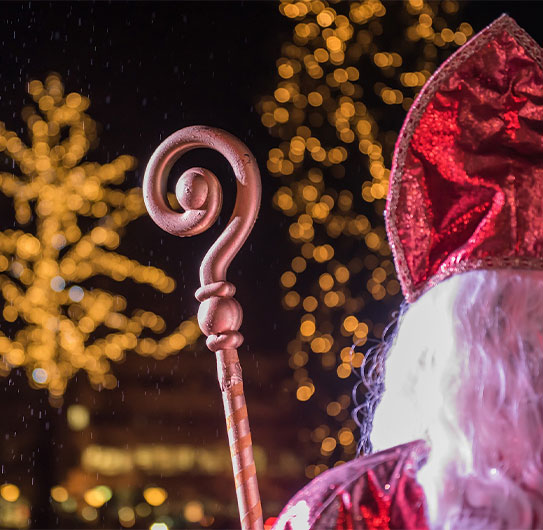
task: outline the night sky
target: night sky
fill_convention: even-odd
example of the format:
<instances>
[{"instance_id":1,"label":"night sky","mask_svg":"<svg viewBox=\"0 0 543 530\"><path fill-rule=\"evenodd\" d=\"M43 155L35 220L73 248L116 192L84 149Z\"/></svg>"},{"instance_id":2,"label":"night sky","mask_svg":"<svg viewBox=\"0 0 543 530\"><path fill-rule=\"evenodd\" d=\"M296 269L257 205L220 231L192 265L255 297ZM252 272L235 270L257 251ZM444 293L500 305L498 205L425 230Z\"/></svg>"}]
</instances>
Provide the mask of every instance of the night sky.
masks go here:
<instances>
[{"instance_id":1,"label":"night sky","mask_svg":"<svg viewBox=\"0 0 543 530\"><path fill-rule=\"evenodd\" d=\"M266 173L267 152L278 143L261 123L255 105L261 96L271 94L277 81L276 61L281 55L281 44L291 36L293 22L280 15L276 2L18 2L2 3L0 11L0 122L26 137L19 111L32 100L25 92L30 79L44 80L49 71L59 73L68 92L79 92L91 98L88 114L102 126L99 148L89 154L88 160L105 163L124 153L138 158L138 169L128 175L126 187L140 186L147 161L161 140L182 127L198 124L224 128L244 141L255 155L262 172L263 193L261 212L254 230L232 267L228 278L238 289L237 297L246 311L242 331L247 340L241 352L242 362L254 362L248 351L270 355L284 352L286 341L293 336L298 323L281 308L280 274L287 269L295 248L288 236L289 219L272 208L271 199L280 182ZM223 183L225 204L217 226L195 238L181 240L164 232L147 217L130 224L118 251L143 263L160 267L178 281L178 289L166 298L150 288L133 284L123 288L135 307L144 307L161 313L172 327L198 310L192 293L199 287L198 268L201 259L225 225L234 203L234 178L226 163L216 153L198 151L190 153L174 168L170 183L175 186L175 176L194 164L212 169ZM470 23L476 32L506 11L539 42L543 42L543 1L465 2L461 19ZM0 197L0 229L15 227L11 202ZM354 182L352 192L359 196L361 182ZM286 354L277 361L288 370ZM214 360L209 355L210 370L214 370ZM16 384L26 384L20 377Z\"/></svg>"},{"instance_id":2,"label":"night sky","mask_svg":"<svg viewBox=\"0 0 543 530\"><path fill-rule=\"evenodd\" d=\"M105 163L124 152L135 156L139 162L138 170L128 176L127 185L140 185L147 160L161 141L177 129L194 124L210 125L226 129L239 137L250 147L262 166L273 143L254 108L257 99L272 87L281 41L288 34L289 24L272 3L137 3L11 3L2 7L2 67L0 75L0 114L8 127L17 130L20 125L19 111L30 98L25 95L26 82L33 78L42 79L51 71L59 72L68 91L82 92L91 99L90 115L103 126L99 148L89 158ZM184 287L181 302L170 308L172 321L194 314L198 304L191 296L198 286L198 263L221 229L217 228L193 240L180 240L163 232L147 218L131 225L119 250L141 261L165 268ZM270 208L270 199L276 184L264 174L263 213L252 237L233 269L243 268L245 282L236 282L236 270L231 277L243 296L244 287L264 289L274 307L279 308L278 278L258 271L280 266L278 253L287 243L285 218ZM216 154L207 152L192 154L179 164L179 175L184 164L208 165L224 183L225 205L218 225L223 227L230 214L235 189L231 172ZM269 314L263 303L251 310L253 318L244 328L260 327Z\"/></svg>"},{"instance_id":3,"label":"night sky","mask_svg":"<svg viewBox=\"0 0 543 530\"><path fill-rule=\"evenodd\" d=\"M280 14L274 2L247 2L15 2L3 4L1 21L0 118L8 128L22 131L20 109L31 101L25 90L29 79L43 79L51 71L59 72L68 91L82 92L91 99L90 115L102 125L99 148L88 156L90 160L106 162L123 153L134 155L139 161L139 168L128 176L127 185L140 185L147 160L161 141L175 130L190 125L201 124L223 128L240 137L251 149L260 165L263 179L262 210L254 231L231 269L230 278L238 287L238 299L251 310L247 314L243 330L250 344L257 348L279 347L283 341L276 335L290 335L289 320L281 316L279 278L293 253L287 234L288 220L271 207L271 198L279 183L265 172L266 152L277 144L262 125L254 107L260 96L272 93L276 76L275 61L280 55L280 44L291 36L292 23ZM198 305L191 295L198 286L197 272L199 261L221 230L217 227L193 240L180 240L163 232L147 218L131 225L119 250L130 256L163 268L180 282L181 301L166 308L172 323L193 314ZM540 22L543 11L543 2L464 2L464 18L478 31L503 12L508 12L541 43L543 36ZM215 153L190 153L173 171L178 175L191 164L208 165L224 183L225 206L218 225L223 227L230 214L234 193L233 176L227 165ZM3 202L1 220L6 228L13 221L9 203ZM255 291L265 303L251 304ZM153 293L156 303L162 303L161 295ZM141 293L149 304L149 294Z\"/></svg>"}]
</instances>

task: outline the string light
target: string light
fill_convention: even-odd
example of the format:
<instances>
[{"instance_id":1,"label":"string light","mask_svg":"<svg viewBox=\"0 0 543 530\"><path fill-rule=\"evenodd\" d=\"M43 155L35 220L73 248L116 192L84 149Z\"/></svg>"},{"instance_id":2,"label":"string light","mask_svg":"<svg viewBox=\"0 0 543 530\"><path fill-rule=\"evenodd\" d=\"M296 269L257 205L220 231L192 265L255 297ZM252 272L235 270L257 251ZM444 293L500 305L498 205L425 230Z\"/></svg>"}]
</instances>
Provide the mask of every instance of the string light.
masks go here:
<instances>
[{"instance_id":1,"label":"string light","mask_svg":"<svg viewBox=\"0 0 543 530\"><path fill-rule=\"evenodd\" d=\"M310 438L315 444L314 458L322 463L306 467L306 476L312 478L340 459L350 459L355 451L355 424L346 410L350 403L331 392L330 376L346 380L363 362L363 353L350 351L353 343L360 345L381 336L387 316L380 305L397 305L400 290L387 242L382 216L388 185L391 157L399 126L417 93L444 57L440 50L453 48L466 42L474 31L467 22L457 23L460 5L452 0L431 3L424 0L410 0L385 4L378 0L339 3L322 0L282 0L278 10L293 23L292 40L283 44L282 55L277 61L277 84L271 95L261 98L258 105L262 123L279 142L268 153L267 170L279 183L272 202L289 220L289 237L298 247L299 253L280 277L283 292L283 307L289 311L298 311L300 320L297 335L288 345L289 364L293 370L293 389L298 400L306 402L318 401L329 424L325 435L317 429ZM363 161L365 167L361 170L355 160Z\"/></svg>"},{"instance_id":2,"label":"string light","mask_svg":"<svg viewBox=\"0 0 543 530\"><path fill-rule=\"evenodd\" d=\"M167 492L163 488L155 487L149 487L144 490L143 495L148 504L152 506L159 506L164 503L167 498Z\"/></svg>"},{"instance_id":3,"label":"string light","mask_svg":"<svg viewBox=\"0 0 543 530\"><path fill-rule=\"evenodd\" d=\"M27 126L30 144L26 145L20 137L0 122L0 150L17 165L21 173L0 172L0 191L13 201L17 228L0 231L0 290L4 301L2 316L5 322L0 333L0 375L8 375L13 367L25 366L32 386L48 390L54 402L60 399L70 378L79 370L85 370L94 387L114 388L118 382L110 370L110 363L122 360L128 350L159 359L178 352L198 339L199 331L194 319L185 321L171 334L160 339L143 335L164 333L166 325L162 317L150 311L136 310L130 315L126 315L127 300L122 296L91 286L88 281L101 274L119 282L129 279L141 284L146 284L165 294L173 291L176 282L160 269L144 265L115 251L128 224L146 213L140 188L121 189L126 173L135 167L137 160L125 154L106 164L86 161L86 156L98 141L96 122L85 112L90 104L89 98L74 92L65 95L63 83L57 74L50 74L44 82L32 80L27 89L37 106L24 106L22 116ZM9 327L15 330L11 337L5 330Z\"/></svg>"},{"instance_id":4,"label":"string light","mask_svg":"<svg viewBox=\"0 0 543 530\"><path fill-rule=\"evenodd\" d=\"M20 492L19 488L15 485L11 484L5 484L0 487L0 494L6 501L11 502L15 502L19 498Z\"/></svg>"}]
</instances>

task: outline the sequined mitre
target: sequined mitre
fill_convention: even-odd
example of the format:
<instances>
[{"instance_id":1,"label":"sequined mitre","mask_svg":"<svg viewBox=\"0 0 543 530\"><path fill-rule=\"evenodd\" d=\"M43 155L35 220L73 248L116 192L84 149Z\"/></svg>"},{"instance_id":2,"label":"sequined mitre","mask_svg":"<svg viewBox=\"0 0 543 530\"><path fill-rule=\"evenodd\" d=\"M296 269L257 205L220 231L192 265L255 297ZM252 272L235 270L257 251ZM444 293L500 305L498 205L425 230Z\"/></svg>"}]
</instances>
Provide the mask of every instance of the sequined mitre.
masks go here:
<instances>
[{"instance_id":1,"label":"sequined mitre","mask_svg":"<svg viewBox=\"0 0 543 530\"><path fill-rule=\"evenodd\" d=\"M386 213L387 230L403 292L408 302L412 302L428 289L453 274L476 269L511 268L543 269L543 50L509 16L503 15L457 51L438 69L421 91L411 108L398 139L393 164Z\"/></svg>"}]
</instances>

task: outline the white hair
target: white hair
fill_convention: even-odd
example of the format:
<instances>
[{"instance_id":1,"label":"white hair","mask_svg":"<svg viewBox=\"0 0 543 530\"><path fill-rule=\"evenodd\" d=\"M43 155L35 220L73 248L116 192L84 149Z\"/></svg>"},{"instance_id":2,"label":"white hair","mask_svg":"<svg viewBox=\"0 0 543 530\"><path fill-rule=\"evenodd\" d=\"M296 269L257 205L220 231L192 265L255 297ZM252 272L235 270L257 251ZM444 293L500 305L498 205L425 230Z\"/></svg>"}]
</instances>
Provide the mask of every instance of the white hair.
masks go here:
<instances>
[{"instance_id":1,"label":"white hair","mask_svg":"<svg viewBox=\"0 0 543 530\"><path fill-rule=\"evenodd\" d=\"M431 289L409 307L399 324L398 333L386 364L385 393L375 415L372 441L377 450L418 439L426 439L431 447L429 459L416 476L426 494L428 519L432 528L485 528L542 528L543 521L543 271L496 270L467 272L453 277Z\"/></svg>"}]
</instances>

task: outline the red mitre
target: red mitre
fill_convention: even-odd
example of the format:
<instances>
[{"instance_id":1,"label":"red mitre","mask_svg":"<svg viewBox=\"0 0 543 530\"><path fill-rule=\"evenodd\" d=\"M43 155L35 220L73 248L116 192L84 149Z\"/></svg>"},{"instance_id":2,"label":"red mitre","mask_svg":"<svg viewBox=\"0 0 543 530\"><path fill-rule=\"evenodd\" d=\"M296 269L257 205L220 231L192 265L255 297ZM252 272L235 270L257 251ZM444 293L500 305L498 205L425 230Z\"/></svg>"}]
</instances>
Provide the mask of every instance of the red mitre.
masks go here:
<instances>
[{"instance_id":1,"label":"red mitre","mask_svg":"<svg viewBox=\"0 0 543 530\"><path fill-rule=\"evenodd\" d=\"M457 51L438 69L423 88L412 106L398 138L393 163L386 212L387 231L403 292L408 302L413 302L428 289L454 274L470 270L508 268L543 269L543 49L509 17L504 14Z\"/></svg>"}]
</instances>

